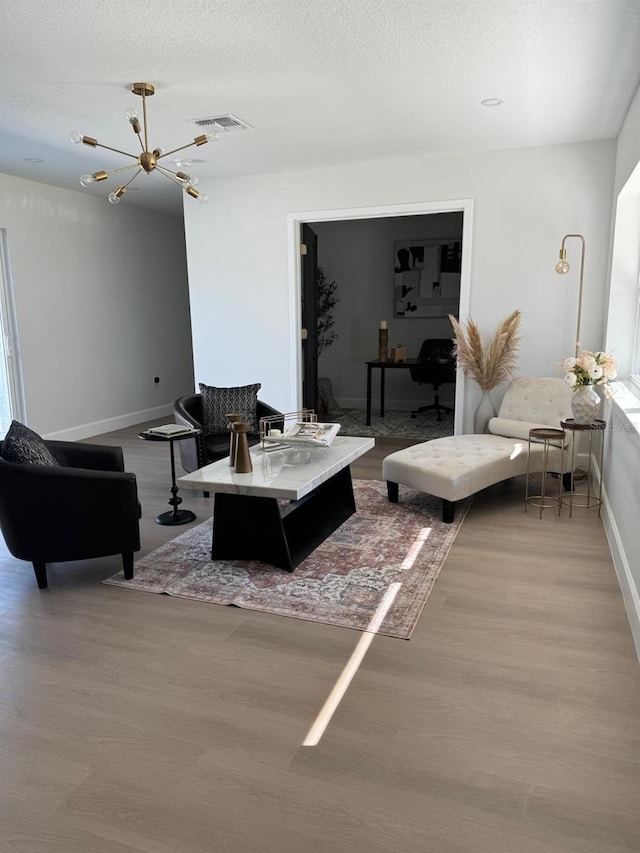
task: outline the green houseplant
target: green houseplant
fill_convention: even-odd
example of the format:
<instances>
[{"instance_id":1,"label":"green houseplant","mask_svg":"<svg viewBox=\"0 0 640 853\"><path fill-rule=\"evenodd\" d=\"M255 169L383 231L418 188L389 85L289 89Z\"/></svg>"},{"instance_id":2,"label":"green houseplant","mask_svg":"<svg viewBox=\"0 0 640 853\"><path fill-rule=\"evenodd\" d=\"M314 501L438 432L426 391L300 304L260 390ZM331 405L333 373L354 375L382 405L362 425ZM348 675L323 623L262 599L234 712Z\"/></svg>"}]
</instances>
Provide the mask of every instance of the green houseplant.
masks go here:
<instances>
[{"instance_id":1,"label":"green houseplant","mask_svg":"<svg viewBox=\"0 0 640 853\"><path fill-rule=\"evenodd\" d=\"M337 285L335 280L330 282L327 278L323 268L319 266L317 272L317 355L320 356L321 352L333 343L338 336L334 329L335 322L332 311L341 298L337 294Z\"/></svg>"}]
</instances>

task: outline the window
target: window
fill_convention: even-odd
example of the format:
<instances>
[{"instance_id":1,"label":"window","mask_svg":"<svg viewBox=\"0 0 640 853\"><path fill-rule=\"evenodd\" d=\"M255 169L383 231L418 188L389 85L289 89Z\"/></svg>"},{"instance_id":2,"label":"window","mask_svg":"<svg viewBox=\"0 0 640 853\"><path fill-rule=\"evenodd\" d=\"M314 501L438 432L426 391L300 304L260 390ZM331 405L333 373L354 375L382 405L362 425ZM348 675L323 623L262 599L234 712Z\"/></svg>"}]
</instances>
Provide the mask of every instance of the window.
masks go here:
<instances>
[{"instance_id":1,"label":"window","mask_svg":"<svg viewBox=\"0 0 640 853\"><path fill-rule=\"evenodd\" d=\"M635 331L631 365L631 379L640 389L640 274L637 282L636 305Z\"/></svg>"},{"instance_id":2,"label":"window","mask_svg":"<svg viewBox=\"0 0 640 853\"><path fill-rule=\"evenodd\" d=\"M612 351L618 363L618 375L620 379L629 379L633 384L636 391L640 396L640 162L620 192L616 203L606 341L606 349Z\"/></svg>"}]
</instances>

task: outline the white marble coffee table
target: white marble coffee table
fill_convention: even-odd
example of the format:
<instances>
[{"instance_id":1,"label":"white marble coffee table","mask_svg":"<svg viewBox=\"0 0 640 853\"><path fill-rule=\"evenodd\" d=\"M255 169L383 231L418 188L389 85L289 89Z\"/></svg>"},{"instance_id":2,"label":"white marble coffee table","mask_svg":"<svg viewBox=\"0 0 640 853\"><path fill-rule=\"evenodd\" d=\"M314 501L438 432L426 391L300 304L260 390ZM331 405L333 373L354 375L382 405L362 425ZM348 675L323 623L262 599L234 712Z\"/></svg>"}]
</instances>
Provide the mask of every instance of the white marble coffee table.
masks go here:
<instances>
[{"instance_id":1,"label":"white marble coffee table","mask_svg":"<svg viewBox=\"0 0 640 853\"><path fill-rule=\"evenodd\" d=\"M329 448L300 445L266 453L260 446L251 448L253 472L238 475L225 458L179 478L179 486L214 492L212 559L260 560L290 571L356 511L349 465L376 445L373 438L343 437L337 436Z\"/></svg>"}]
</instances>

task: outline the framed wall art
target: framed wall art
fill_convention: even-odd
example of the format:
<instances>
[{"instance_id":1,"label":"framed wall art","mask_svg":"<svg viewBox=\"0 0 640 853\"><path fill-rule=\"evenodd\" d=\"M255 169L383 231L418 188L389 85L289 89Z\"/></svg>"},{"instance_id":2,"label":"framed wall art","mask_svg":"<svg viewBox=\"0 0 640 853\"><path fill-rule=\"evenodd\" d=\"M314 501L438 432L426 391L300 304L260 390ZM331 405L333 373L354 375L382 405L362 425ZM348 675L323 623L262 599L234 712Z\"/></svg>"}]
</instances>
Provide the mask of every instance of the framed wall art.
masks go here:
<instances>
[{"instance_id":1,"label":"framed wall art","mask_svg":"<svg viewBox=\"0 0 640 853\"><path fill-rule=\"evenodd\" d=\"M394 243L393 291L393 316L399 318L422 317L439 317L457 314L460 294L461 256L461 240L426 239L424 240L403 241Z\"/></svg>"}]
</instances>

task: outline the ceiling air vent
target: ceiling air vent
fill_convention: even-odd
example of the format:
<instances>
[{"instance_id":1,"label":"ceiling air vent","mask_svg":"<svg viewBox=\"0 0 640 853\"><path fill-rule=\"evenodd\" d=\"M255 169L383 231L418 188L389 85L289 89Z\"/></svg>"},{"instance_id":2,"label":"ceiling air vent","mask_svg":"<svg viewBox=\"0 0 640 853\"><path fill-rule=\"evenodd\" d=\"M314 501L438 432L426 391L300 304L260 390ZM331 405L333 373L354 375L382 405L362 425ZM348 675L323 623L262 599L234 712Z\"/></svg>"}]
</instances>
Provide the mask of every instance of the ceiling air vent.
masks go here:
<instances>
[{"instance_id":1,"label":"ceiling air vent","mask_svg":"<svg viewBox=\"0 0 640 853\"><path fill-rule=\"evenodd\" d=\"M252 129L252 126L246 122L231 114L205 118L195 120L196 125L203 128L211 128L221 132L235 132L235 131Z\"/></svg>"}]
</instances>

